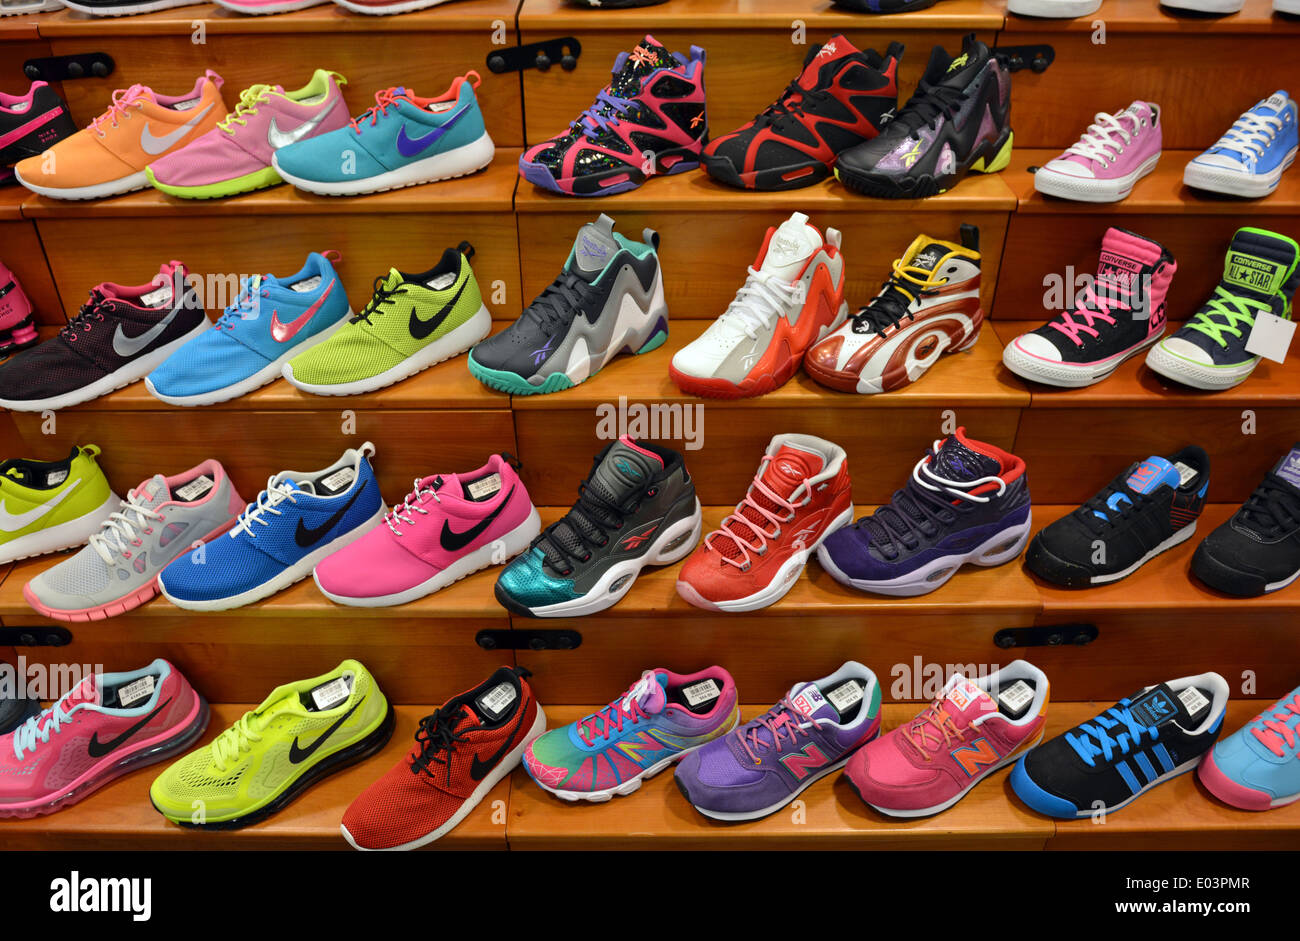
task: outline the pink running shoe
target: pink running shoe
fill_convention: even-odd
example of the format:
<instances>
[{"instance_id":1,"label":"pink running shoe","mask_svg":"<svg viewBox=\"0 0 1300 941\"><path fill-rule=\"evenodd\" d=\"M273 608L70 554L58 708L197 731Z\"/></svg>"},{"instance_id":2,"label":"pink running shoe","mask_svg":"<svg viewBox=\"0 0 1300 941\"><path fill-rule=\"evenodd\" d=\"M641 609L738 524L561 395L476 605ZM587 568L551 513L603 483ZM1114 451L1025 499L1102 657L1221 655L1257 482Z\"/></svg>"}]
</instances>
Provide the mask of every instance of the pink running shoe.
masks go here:
<instances>
[{"instance_id":1,"label":"pink running shoe","mask_svg":"<svg viewBox=\"0 0 1300 941\"><path fill-rule=\"evenodd\" d=\"M917 717L870 742L851 757L844 771L863 800L878 811L894 817L920 817L940 813L956 803L985 776L1009 764L1042 741L1050 687L1045 673L1021 659L992 674L972 680L958 674L950 678L939 697Z\"/></svg>"},{"instance_id":2,"label":"pink running shoe","mask_svg":"<svg viewBox=\"0 0 1300 941\"><path fill-rule=\"evenodd\" d=\"M282 178L272 165L272 154L285 146L344 127L351 119L340 89L347 79L337 73L318 68L307 86L287 93L278 85L254 85L242 92L237 107L213 128L190 144L157 160L145 169L149 182L157 189L174 197L202 199L229 196L282 183Z\"/></svg>"},{"instance_id":3,"label":"pink running shoe","mask_svg":"<svg viewBox=\"0 0 1300 941\"><path fill-rule=\"evenodd\" d=\"M9 269L0 262L0 356L5 356L34 345L39 341L34 324L33 306L16 278Z\"/></svg>"},{"instance_id":4,"label":"pink running shoe","mask_svg":"<svg viewBox=\"0 0 1300 941\"><path fill-rule=\"evenodd\" d=\"M524 551L540 533L540 517L508 456L493 455L486 465L470 473L428 477L415 481L413 491L384 517L384 523L317 564L312 574L320 590L336 604L370 607L398 605L424 597L490 565L500 565Z\"/></svg>"},{"instance_id":5,"label":"pink running shoe","mask_svg":"<svg viewBox=\"0 0 1300 941\"><path fill-rule=\"evenodd\" d=\"M1161 108L1150 102L1136 101L1117 114L1098 113L1080 140L1034 173L1034 186L1038 192L1070 200L1102 203L1119 202L1128 196L1136 182L1153 171L1158 163L1162 150Z\"/></svg>"},{"instance_id":6,"label":"pink running shoe","mask_svg":"<svg viewBox=\"0 0 1300 941\"><path fill-rule=\"evenodd\" d=\"M0 817L27 818L51 813L85 798L94 791L138 767L159 762L188 749L202 734L209 720L208 704L167 660L159 659L135 672L93 675L43 711L0 739Z\"/></svg>"}]
</instances>

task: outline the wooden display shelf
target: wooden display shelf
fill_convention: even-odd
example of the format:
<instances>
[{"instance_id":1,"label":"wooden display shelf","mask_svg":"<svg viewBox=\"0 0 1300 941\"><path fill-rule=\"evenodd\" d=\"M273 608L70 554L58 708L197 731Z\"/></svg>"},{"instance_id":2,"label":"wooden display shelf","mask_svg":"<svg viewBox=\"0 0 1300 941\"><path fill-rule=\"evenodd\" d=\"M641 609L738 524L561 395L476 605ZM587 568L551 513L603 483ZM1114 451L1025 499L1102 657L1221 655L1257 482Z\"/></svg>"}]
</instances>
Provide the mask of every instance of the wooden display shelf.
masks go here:
<instances>
[{"instance_id":1,"label":"wooden display shelf","mask_svg":"<svg viewBox=\"0 0 1300 941\"><path fill-rule=\"evenodd\" d=\"M0 186L0 223L18 222L22 219L21 206L32 194L18 183L10 182ZM0 23L4 23L7 19L0 19Z\"/></svg>"},{"instance_id":2,"label":"wooden display shelf","mask_svg":"<svg viewBox=\"0 0 1300 941\"><path fill-rule=\"evenodd\" d=\"M51 14L26 14L7 16L0 18L0 42L9 43L27 42L32 44L40 40L39 25ZM10 50L6 48L6 55Z\"/></svg>"}]
</instances>

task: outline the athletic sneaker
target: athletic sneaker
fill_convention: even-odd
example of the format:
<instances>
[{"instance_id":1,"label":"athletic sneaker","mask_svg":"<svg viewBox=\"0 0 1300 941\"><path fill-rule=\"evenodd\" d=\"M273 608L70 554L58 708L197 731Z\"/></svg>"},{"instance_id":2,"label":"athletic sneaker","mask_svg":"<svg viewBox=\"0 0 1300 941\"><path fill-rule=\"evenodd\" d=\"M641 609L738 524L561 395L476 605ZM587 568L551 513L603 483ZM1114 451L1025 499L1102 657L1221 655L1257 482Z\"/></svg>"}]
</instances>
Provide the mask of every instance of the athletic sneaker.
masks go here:
<instances>
[{"instance_id":1,"label":"athletic sneaker","mask_svg":"<svg viewBox=\"0 0 1300 941\"><path fill-rule=\"evenodd\" d=\"M35 345L39 340L35 325L34 308L16 276L0 262L0 358Z\"/></svg>"},{"instance_id":2,"label":"athletic sneaker","mask_svg":"<svg viewBox=\"0 0 1300 941\"><path fill-rule=\"evenodd\" d=\"M809 558L829 534L852 521L853 509L847 458L842 447L810 435L786 434L772 437L745 497L715 531L711 531L678 573L677 594L698 608L725 611L752 611L774 604L790 590Z\"/></svg>"},{"instance_id":3,"label":"athletic sneaker","mask_svg":"<svg viewBox=\"0 0 1300 941\"><path fill-rule=\"evenodd\" d=\"M975 347L985 318L980 302L981 259L978 227L962 224L959 244L920 234L894 264L892 274L868 305L809 350L805 358L805 371L820 384L845 392L876 393L897 390L920 378L945 352L963 352Z\"/></svg>"},{"instance_id":4,"label":"athletic sneaker","mask_svg":"<svg viewBox=\"0 0 1300 941\"><path fill-rule=\"evenodd\" d=\"M1187 186L1201 190L1250 198L1267 196L1276 189L1283 173L1295 160L1300 143L1300 108L1285 90L1279 90L1241 115L1229 130L1210 148L1192 159L1185 167L1183 181Z\"/></svg>"},{"instance_id":5,"label":"athletic sneaker","mask_svg":"<svg viewBox=\"0 0 1300 941\"><path fill-rule=\"evenodd\" d=\"M676 768L675 781L682 794L700 813L717 820L736 821L763 818L787 805L812 784L843 766L853 752L876 737L879 731L881 693L874 673L861 664L850 660L831 675L811 682L795 684L784 698L765 713L687 756Z\"/></svg>"},{"instance_id":6,"label":"athletic sneaker","mask_svg":"<svg viewBox=\"0 0 1300 941\"><path fill-rule=\"evenodd\" d=\"M119 505L120 499L112 490L96 459L100 452L98 445L73 446L69 455L60 461L47 462L16 458L0 462L0 564L83 545Z\"/></svg>"},{"instance_id":7,"label":"athletic sneaker","mask_svg":"<svg viewBox=\"0 0 1300 941\"><path fill-rule=\"evenodd\" d=\"M71 0L61 0L68 8L93 16L121 16L155 12L177 7L193 5L201 0Z\"/></svg>"},{"instance_id":8,"label":"athletic sneaker","mask_svg":"<svg viewBox=\"0 0 1300 941\"><path fill-rule=\"evenodd\" d=\"M1202 582L1222 592L1239 597L1253 597L1285 588L1300 578L1300 441L1272 467L1245 503L1226 521L1210 533L1198 546L1192 558L1191 571Z\"/></svg>"},{"instance_id":9,"label":"athletic sneaker","mask_svg":"<svg viewBox=\"0 0 1300 941\"><path fill-rule=\"evenodd\" d=\"M639 789L643 781L669 767L697 749L738 727L740 715L736 689L730 673L715 665L697 673L680 675L664 669L649 670L609 705L569 725L549 730L526 746L523 763L530 777L544 790L565 801L605 802L616 796L626 796Z\"/></svg>"},{"instance_id":10,"label":"athletic sneaker","mask_svg":"<svg viewBox=\"0 0 1300 941\"><path fill-rule=\"evenodd\" d=\"M1300 799L1300 686L1259 714L1246 725L1215 743L1198 768L1198 777L1210 792L1231 806L1246 810L1261 811L1287 805Z\"/></svg>"},{"instance_id":11,"label":"athletic sneaker","mask_svg":"<svg viewBox=\"0 0 1300 941\"><path fill-rule=\"evenodd\" d=\"M888 198L923 198L948 190L968 172L998 172L1009 164L1013 141L1010 123L1010 75L1007 65L971 34L964 39L962 50L955 58L936 45L915 93L899 113L876 138L842 152L836 162L836 177L851 189L872 196Z\"/></svg>"},{"instance_id":12,"label":"athletic sneaker","mask_svg":"<svg viewBox=\"0 0 1300 941\"><path fill-rule=\"evenodd\" d=\"M657 250L660 238L652 228L643 230L643 242L633 241L613 231L614 221L603 213L596 221L583 225L560 275L524 311L514 324L472 348L468 362L470 371L483 385L515 395L557 392L587 380L623 352L640 355L660 347L668 336L668 317Z\"/></svg>"},{"instance_id":13,"label":"athletic sneaker","mask_svg":"<svg viewBox=\"0 0 1300 941\"><path fill-rule=\"evenodd\" d=\"M680 53L672 53L648 34L631 53L620 53L613 67L611 83L599 93L594 104L573 121L564 133L529 148L519 157L519 172L526 180L545 189L567 195L590 196L607 195L634 189L654 174L673 174L697 168L708 132L703 77L705 54L701 47L691 46L689 59Z\"/></svg>"},{"instance_id":14,"label":"athletic sneaker","mask_svg":"<svg viewBox=\"0 0 1300 941\"><path fill-rule=\"evenodd\" d=\"M273 153L288 145L345 127L350 119L340 88L347 80L335 72L317 69L306 87L287 92L279 85L256 84L243 91L234 111L222 118L216 127L184 147L155 161L145 170L149 183L165 194L185 198L209 198L233 195L278 184L283 181L271 164Z\"/></svg>"},{"instance_id":15,"label":"athletic sneaker","mask_svg":"<svg viewBox=\"0 0 1300 941\"><path fill-rule=\"evenodd\" d=\"M437 266L415 275L393 269L373 282L373 296L364 308L316 346L295 353L280 369L285 379L300 390L319 395L354 395L381 389L467 351L491 331L491 315L485 305L469 262L475 251L467 241L445 250Z\"/></svg>"},{"instance_id":16,"label":"athletic sneaker","mask_svg":"<svg viewBox=\"0 0 1300 941\"><path fill-rule=\"evenodd\" d=\"M410 850L435 841L456 827L502 779L518 767L526 744L546 730L546 716L525 678L531 675L527 669L501 666L483 683L452 698L421 721L409 753L356 798L343 814L341 832L350 845L359 850Z\"/></svg>"},{"instance_id":17,"label":"athletic sneaker","mask_svg":"<svg viewBox=\"0 0 1300 941\"><path fill-rule=\"evenodd\" d=\"M110 782L141 766L159 762L189 747L205 731L209 716L208 705L174 666L161 658L134 672L97 674L87 677L50 706L0 739L0 817L28 818L48 814L79 801Z\"/></svg>"},{"instance_id":18,"label":"athletic sneaker","mask_svg":"<svg viewBox=\"0 0 1300 941\"><path fill-rule=\"evenodd\" d=\"M104 523L100 531L89 536L87 547L34 577L23 588L24 598L38 614L62 621L83 622L105 619L135 609L155 596L159 572L181 553L230 529L245 505L219 461L209 460L172 478L157 474L133 489Z\"/></svg>"},{"instance_id":19,"label":"athletic sneaker","mask_svg":"<svg viewBox=\"0 0 1300 941\"><path fill-rule=\"evenodd\" d=\"M1240 12L1244 6L1245 0L1160 0L1161 6L1178 10L1221 15Z\"/></svg>"},{"instance_id":20,"label":"athletic sneaker","mask_svg":"<svg viewBox=\"0 0 1300 941\"><path fill-rule=\"evenodd\" d=\"M6 736L29 719L39 715L43 710L39 699L27 694L17 695L11 687L0 692L0 736Z\"/></svg>"},{"instance_id":21,"label":"athletic sneaker","mask_svg":"<svg viewBox=\"0 0 1300 941\"><path fill-rule=\"evenodd\" d=\"M286 146L273 154L271 164L284 180L305 191L329 196L366 194L464 176L489 166L496 151L474 92L482 81L474 70L454 79L446 92L433 98L422 98L403 87L388 88L375 94L375 104L342 128Z\"/></svg>"},{"instance_id":22,"label":"athletic sneaker","mask_svg":"<svg viewBox=\"0 0 1300 941\"><path fill-rule=\"evenodd\" d=\"M624 436L606 446L594 459L591 472L579 488L579 499L564 517L547 527L526 552L510 563L496 581L495 596L510 612L533 617L569 617L590 614L612 607L628 592L644 565L669 565L684 559L697 545L702 527L701 507L680 453L649 442L638 442Z\"/></svg>"},{"instance_id":23,"label":"athletic sneaker","mask_svg":"<svg viewBox=\"0 0 1300 941\"><path fill-rule=\"evenodd\" d=\"M369 458L375 447L368 441L358 449L348 449L337 462L324 470L313 472L284 471L269 478L266 489L239 515L237 524L226 533L194 551L179 556L162 570L158 584L164 596L179 607L191 610L225 610L246 605L272 595L308 576L319 561L356 539L384 519L384 506Z\"/></svg>"},{"instance_id":24,"label":"athletic sneaker","mask_svg":"<svg viewBox=\"0 0 1300 941\"><path fill-rule=\"evenodd\" d=\"M1102 0L1008 0L1007 8L1008 12L1023 16L1029 16L1045 18L1070 19L1089 15L1096 12L1101 6Z\"/></svg>"},{"instance_id":25,"label":"athletic sneaker","mask_svg":"<svg viewBox=\"0 0 1300 941\"><path fill-rule=\"evenodd\" d=\"M0 366L0 406L16 411L38 411L60 409L90 401L144 378L182 346L211 326L197 293L187 281L187 271L180 261L166 262L151 282L136 287L104 282L93 289L77 315L54 336L35 347L15 355Z\"/></svg>"},{"instance_id":26,"label":"athletic sneaker","mask_svg":"<svg viewBox=\"0 0 1300 941\"><path fill-rule=\"evenodd\" d=\"M162 95L139 83L113 92L110 107L87 127L55 143L39 155L26 158L13 167L18 181L35 193L59 199L83 199L107 197L148 187L146 165L191 143L216 126L227 112L220 90L224 79L208 69L189 92L178 96Z\"/></svg>"},{"instance_id":27,"label":"athletic sneaker","mask_svg":"<svg viewBox=\"0 0 1300 941\"><path fill-rule=\"evenodd\" d=\"M286 12L298 10L321 5L331 2L331 0L214 0L218 5L230 10L247 15L260 15Z\"/></svg>"},{"instance_id":28,"label":"athletic sneaker","mask_svg":"<svg viewBox=\"0 0 1300 941\"><path fill-rule=\"evenodd\" d=\"M830 175L838 153L876 136L897 111L897 68L903 52L903 44L891 43L883 57L873 49L859 51L841 34L823 44L812 46L806 55L803 70L774 103L738 130L716 137L705 146L702 161L707 172L715 179L732 186L768 191L793 189L816 184Z\"/></svg>"},{"instance_id":29,"label":"athletic sneaker","mask_svg":"<svg viewBox=\"0 0 1300 941\"><path fill-rule=\"evenodd\" d=\"M364 607L399 605L432 594L481 569L503 563L527 549L540 532L540 516L508 455L493 455L483 467L467 473L430 476L415 481L412 492L384 516L384 523L317 564L312 575L323 594L336 603Z\"/></svg>"},{"instance_id":30,"label":"athletic sneaker","mask_svg":"<svg viewBox=\"0 0 1300 941\"><path fill-rule=\"evenodd\" d=\"M172 822L189 827L223 830L248 826L277 813L317 781L380 751L392 736L395 724L394 711L368 670L357 660L346 659L330 673L277 687L255 710L248 712L208 744L173 763L159 775L150 788L150 800L157 811Z\"/></svg>"},{"instance_id":31,"label":"athletic sneaker","mask_svg":"<svg viewBox=\"0 0 1300 941\"><path fill-rule=\"evenodd\" d=\"M936 699L921 713L859 749L846 764L845 775L864 801L878 811L893 817L912 818L937 814L953 806L986 776L1018 759L1042 740L1050 687L1045 673L1025 661L1017 660L990 675L971 678L958 674L951 676Z\"/></svg>"},{"instance_id":32,"label":"athletic sneaker","mask_svg":"<svg viewBox=\"0 0 1300 941\"><path fill-rule=\"evenodd\" d=\"M845 277L840 231L828 227L825 239L804 213L796 212L779 227L770 227L744 285L722 315L699 337L673 355L669 376L684 392L708 397L732 399L769 393L787 382L798 370L807 349L846 320L849 308L843 298Z\"/></svg>"},{"instance_id":33,"label":"athletic sneaker","mask_svg":"<svg viewBox=\"0 0 1300 941\"><path fill-rule=\"evenodd\" d=\"M44 81L34 81L23 96L13 96L0 92L0 181L7 181L12 175L12 166L21 160L39 155L59 141L76 133L77 129L61 96ZM4 4L0 2L0 16L9 12Z\"/></svg>"},{"instance_id":34,"label":"athletic sneaker","mask_svg":"<svg viewBox=\"0 0 1300 941\"><path fill-rule=\"evenodd\" d=\"M1034 811L1056 818L1085 818L1115 812L1152 787L1195 768L1219 736L1229 693L1227 682L1217 673L1210 672L1144 688L1070 731L1049 740L1022 757L1013 770L1009 780L1018 797Z\"/></svg>"},{"instance_id":35,"label":"athletic sneaker","mask_svg":"<svg viewBox=\"0 0 1300 941\"><path fill-rule=\"evenodd\" d=\"M52 11L64 8L63 0L0 0L0 16L14 15Z\"/></svg>"},{"instance_id":36,"label":"athletic sneaker","mask_svg":"<svg viewBox=\"0 0 1300 941\"><path fill-rule=\"evenodd\" d=\"M352 314L348 299L329 256L339 260L337 252L310 253L302 270L282 279L270 274L244 279L236 299L212 327L186 343L146 377L145 383L151 395L166 403L179 406L206 405L237 398L280 378L288 361L327 340L345 326Z\"/></svg>"},{"instance_id":37,"label":"athletic sneaker","mask_svg":"<svg viewBox=\"0 0 1300 941\"><path fill-rule=\"evenodd\" d=\"M904 488L895 492L890 502L866 517L831 534L817 551L820 564L836 581L856 589L892 596L918 596L942 587L966 562L986 567L1000 565L1018 557L1028 539L1033 524L1025 461L993 445L968 438L962 426L954 435L935 441L927 454L918 461Z\"/></svg>"},{"instance_id":38,"label":"athletic sneaker","mask_svg":"<svg viewBox=\"0 0 1300 941\"><path fill-rule=\"evenodd\" d=\"M1212 391L1235 387L1253 372L1261 357L1245 350L1258 314L1263 311L1290 321L1293 301L1300 281L1300 245L1290 237L1263 229L1247 227L1235 232L1225 258L1223 275L1211 298L1173 335L1162 340L1147 353L1146 364L1157 373L1190 387Z\"/></svg>"},{"instance_id":39,"label":"athletic sneaker","mask_svg":"<svg viewBox=\"0 0 1300 941\"><path fill-rule=\"evenodd\" d=\"M1068 309L1034 331L1014 338L1003 350L1003 362L1010 371L1024 378L1052 386L1076 388L1092 385L1108 377L1123 361L1142 353L1161 339L1167 323L1166 296L1177 266L1172 254L1156 241L1113 226L1103 236L1097 276L1076 295Z\"/></svg>"},{"instance_id":40,"label":"athletic sneaker","mask_svg":"<svg viewBox=\"0 0 1300 941\"><path fill-rule=\"evenodd\" d=\"M1203 509L1210 476L1209 458L1204 450L1192 444L1167 458L1153 456L1132 465L1083 505L1037 532L1026 554L1025 565L1029 570L1052 584L1074 588L1110 583L1127 577L1155 556L1187 540L1195 533L1197 520Z\"/></svg>"},{"instance_id":41,"label":"athletic sneaker","mask_svg":"<svg viewBox=\"0 0 1300 941\"><path fill-rule=\"evenodd\" d=\"M1079 140L1058 157L1049 161L1033 174L1034 187L1040 193L1076 201L1104 203L1121 201L1129 195L1137 181L1153 172L1160 158L1162 147L1161 109L1157 104L1138 100L1116 114L1096 113L1094 120Z\"/></svg>"}]
</instances>

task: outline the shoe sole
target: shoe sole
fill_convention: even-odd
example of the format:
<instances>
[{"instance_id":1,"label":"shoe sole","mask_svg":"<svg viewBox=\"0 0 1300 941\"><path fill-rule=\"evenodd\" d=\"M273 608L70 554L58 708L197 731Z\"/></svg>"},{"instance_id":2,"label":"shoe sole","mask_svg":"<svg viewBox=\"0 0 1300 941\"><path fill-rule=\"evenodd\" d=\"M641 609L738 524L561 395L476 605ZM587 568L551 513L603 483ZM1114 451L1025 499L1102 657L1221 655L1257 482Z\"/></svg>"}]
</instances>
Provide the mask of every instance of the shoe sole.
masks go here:
<instances>
[{"instance_id":1,"label":"shoe sole","mask_svg":"<svg viewBox=\"0 0 1300 941\"><path fill-rule=\"evenodd\" d=\"M123 500L110 490L109 495L101 505L89 513L71 520L27 534L0 546L0 565L7 563L82 546L88 542L90 536L98 532L111 514L120 508Z\"/></svg>"},{"instance_id":2,"label":"shoe sole","mask_svg":"<svg viewBox=\"0 0 1300 941\"><path fill-rule=\"evenodd\" d=\"M1093 574L1083 567L1060 558L1043 547L1041 540L1036 537L1030 545L1025 558L1025 565L1032 573L1057 586L1069 588L1084 588L1116 582L1131 575L1152 559L1186 541L1195 533L1198 522L1194 521L1176 532L1140 558L1119 572L1100 575Z\"/></svg>"},{"instance_id":3,"label":"shoe sole","mask_svg":"<svg viewBox=\"0 0 1300 941\"><path fill-rule=\"evenodd\" d=\"M1194 552L1191 564L1191 571L1198 579L1210 588L1235 597L1256 597L1286 588L1300 578L1300 568L1283 578L1269 583L1260 575L1241 571L1213 556L1207 550L1204 540Z\"/></svg>"},{"instance_id":4,"label":"shoe sole","mask_svg":"<svg viewBox=\"0 0 1300 941\"><path fill-rule=\"evenodd\" d=\"M402 167L367 178L347 182L315 181L286 172L278 163L279 151L272 155L272 166L285 181L303 191L326 196L342 196L363 195L462 177L483 170L490 165L495 155L495 147L487 131L475 141L451 150L412 162ZM349 7L365 13L360 7Z\"/></svg>"},{"instance_id":5,"label":"shoe sole","mask_svg":"<svg viewBox=\"0 0 1300 941\"><path fill-rule=\"evenodd\" d=\"M1090 179L1075 177L1041 166L1033 175L1033 181L1036 192L1071 201L1095 203L1112 203L1121 201L1129 195L1137 182L1154 171L1162 154L1158 152L1146 160L1136 169L1130 173L1113 179Z\"/></svg>"},{"instance_id":6,"label":"shoe sole","mask_svg":"<svg viewBox=\"0 0 1300 941\"><path fill-rule=\"evenodd\" d=\"M1164 335L1162 330L1127 349L1110 357L1089 363L1077 364L1050 361L1038 358L1021 350L1015 339L1003 349L1002 361L1006 368L1022 378L1046 385L1064 388L1083 388L1100 382L1108 377L1124 362L1143 353L1160 341Z\"/></svg>"},{"instance_id":7,"label":"shoe sole","mask_svg":"<svg viewBox=\"0 0 1300 941\"><path fill-rule=\"evenodd\" d=\"M1053 801L1059 801L1062 805L1071 803L1046 792L1029 777L1022 762L1017 762L1008 780L1017 796L1024 804L1040 814L1057 819L1073 819L1090 818L1099 813L1109 815L1122 809L1146 792L1164 782L1195 769L1204 756L1198 756L1159 776L1116 805L1100 808L1076 809L1072 815L1054 806Z\"/></svg>"},{"instance_id":8,"label":"shoe sole","mask_svg":"<svg viewBox=\"0 0 1300 941\"><path fill-rule=\"evenodd\" d=\"M1249 377L1258 363L1260 357L1252 357L1248 363L1220 366L1208 366L1188 359L1168 350L1162 341L1149 350L1145 362L1150 369L1162 376L1189 387L1207 391L1217 391L1235 387Z\"/></svg>"},{"instance_id":9,"label":"shoe sole","mask_svg":"<svg viewBox=\"0 0 1300 941\"><path fill-rule=\"evenodd\" d=\"M1009 165L1015 135L1009 128L1004 137L986 148L965 166L961 166L952 174L940 179L927 175L894 177L887 174L866 173L846 168L837 163L834 172L836 178L848 188L864 195L880 198L899 199L913 199L926 198L946 192L954 186L970 172L995 173L1004 169Z\"/></svg>"},{"instance_id":10,"label":"shoe sole","mask_svg":"<svg viewBox=\"0 0 1300 941\"><path fill-rule=\"evenodd\" d=\"M1071 19L1092 14L1100 8L1102 0L1008 0L1007 11L1018 15L1057 19Z\"/></svg>"}]
</instances>

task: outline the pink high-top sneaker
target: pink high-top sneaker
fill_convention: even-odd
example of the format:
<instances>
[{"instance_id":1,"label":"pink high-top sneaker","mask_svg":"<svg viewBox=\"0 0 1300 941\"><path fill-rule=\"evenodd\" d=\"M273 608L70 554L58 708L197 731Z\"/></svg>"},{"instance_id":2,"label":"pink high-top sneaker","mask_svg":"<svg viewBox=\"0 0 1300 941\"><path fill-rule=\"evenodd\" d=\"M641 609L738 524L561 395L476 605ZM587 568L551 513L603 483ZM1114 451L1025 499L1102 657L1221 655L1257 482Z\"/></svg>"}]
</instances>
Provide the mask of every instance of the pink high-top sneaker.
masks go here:
<instances>
[{"instance_id":1,"label":"pink high-top sneaker","mask_svg":"<svg viewBox=\"0 0 1300 941\"><path fill-rule=\"evenodd\" d=\"M1151 102L1135 101L1117 114L1098 113L1084 135L1059 157L1050 161L1034 174L1034 185L1037 192L1072 200L1090 202L1118 202L1127 197L1137 181L1154 170L1160 157L1162 144L1161 108Z\"/></svg>"},{"instance_id":2,"label":"pink high-top sneaker","mask_svg":"<svg viewBox=\"0 0 1300 941\"><path fill-rule=\"evenodd\" d=\"M0 358L34 345L39 340L34 324L33 306L16 278L9 269L0 262Z\"/></svg>"}]
</instances>

